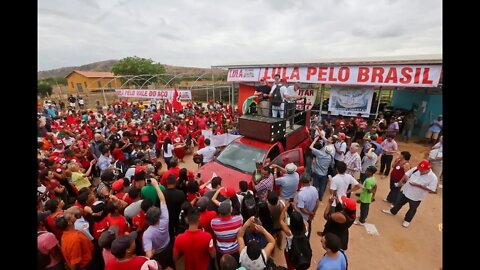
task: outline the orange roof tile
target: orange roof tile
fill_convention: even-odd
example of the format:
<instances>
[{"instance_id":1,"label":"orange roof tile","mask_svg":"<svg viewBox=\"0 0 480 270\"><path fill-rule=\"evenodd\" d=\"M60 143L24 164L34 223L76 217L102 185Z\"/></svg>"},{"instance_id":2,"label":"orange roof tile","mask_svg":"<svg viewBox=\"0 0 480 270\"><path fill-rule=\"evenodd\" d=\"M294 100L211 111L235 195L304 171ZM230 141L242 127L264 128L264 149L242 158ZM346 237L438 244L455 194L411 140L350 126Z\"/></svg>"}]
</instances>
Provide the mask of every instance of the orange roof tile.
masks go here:
<instances>
[{"instance_id":1,"label":"orange roof tile","mask_svg":"<svg viewBox=\"0 0 480 270\"><path fill-rule=\"evenodd\" d=\"M90 78L103 78L101 77L108 78L113 78L114 76L114 74L110 72L104 72L90 71L86 71L74 70L66 76L66 78L70 76L73 72L75 72L83 76Z\"/></svg>"}]
</instances>

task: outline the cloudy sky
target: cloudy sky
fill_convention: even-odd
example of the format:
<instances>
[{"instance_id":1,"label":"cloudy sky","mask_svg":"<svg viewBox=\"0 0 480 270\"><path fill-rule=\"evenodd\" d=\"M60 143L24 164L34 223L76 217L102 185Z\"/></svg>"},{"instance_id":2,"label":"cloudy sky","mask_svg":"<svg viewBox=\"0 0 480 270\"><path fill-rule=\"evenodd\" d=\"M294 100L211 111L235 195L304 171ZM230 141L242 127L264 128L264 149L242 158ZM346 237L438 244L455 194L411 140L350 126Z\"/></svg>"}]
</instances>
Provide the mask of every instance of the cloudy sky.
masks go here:
<instances>
[{"instance_id":1,"label":"cloudy sky","mask_svg":"<svg viewBox=\"0 0 480 270\"><path fill-rule=\"evenodd\" d=\"M40 0L38 4L38 70L80 65L111 59L119 59L133 55L152 59L163 64L200 67L225 64L262 62L269 63L311 61L315 59L428 54L440 54L442 50L442 0L229 0Z\"/></svg>"}]
</instances>

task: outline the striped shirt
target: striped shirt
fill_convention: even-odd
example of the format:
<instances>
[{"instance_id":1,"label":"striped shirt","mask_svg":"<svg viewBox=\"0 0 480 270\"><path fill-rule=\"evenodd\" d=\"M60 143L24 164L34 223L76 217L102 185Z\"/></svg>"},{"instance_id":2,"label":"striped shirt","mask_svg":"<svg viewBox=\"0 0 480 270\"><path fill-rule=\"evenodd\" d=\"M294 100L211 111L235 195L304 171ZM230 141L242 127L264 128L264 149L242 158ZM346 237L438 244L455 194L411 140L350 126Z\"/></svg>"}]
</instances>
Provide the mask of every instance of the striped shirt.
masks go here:
<instances>
[{"instance_id":1,"label":"striped shirt","mask_svg":"<svg viewBox=\"0 0 480 270\"><path fill-rule=\"evenodd\" d=\"M269 190L273 190L273 174L271 174L266 178L264 178L254 186L257 192L259 200L266 200L265 195Z\"/></svg>"},{"instance_id":2,"label":"striped shirt","mask_svg":"<svg viewBox=\"0 0 480 270\"><path fill-rule=\"evenodd\" d=\"M212 229L215 235L216 240L216 244L218 252L222 254L233 254L238 252L239 250L237 239L237 234L242 226L243 222L243 218L239 215L234 215L236 216L220 217L212 219L211 224Z\"/></svg>"},{"instance_id":3,"label":"striped shirt","mask_svg":"<svg viewBox=\"0 0 480 270\"><path fill-rule=\"evenodd\" d=\"M361 169L361 159L358 153L353 153L353 155L350 151L345 155L344 162L345 162L347 166L347 170L346 173L352 175L353 177L356 171L353 169L358 169L359 172Z\"/></svg>"}]
</instances>

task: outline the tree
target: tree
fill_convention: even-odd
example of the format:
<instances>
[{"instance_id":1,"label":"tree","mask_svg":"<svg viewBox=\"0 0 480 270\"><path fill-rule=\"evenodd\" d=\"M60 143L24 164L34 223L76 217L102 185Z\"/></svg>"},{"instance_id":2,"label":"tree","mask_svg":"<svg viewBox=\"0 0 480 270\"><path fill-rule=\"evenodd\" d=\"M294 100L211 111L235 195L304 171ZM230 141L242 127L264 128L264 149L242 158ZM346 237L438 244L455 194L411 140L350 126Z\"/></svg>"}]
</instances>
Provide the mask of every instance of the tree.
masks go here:
<instances>
[{"instance_id":1,"label":"tree","mask_svg":"<svg viewBox=\"0 0 480 270\"><path fill-rule=\"evenodd\" d=\"M148 75L165 74L165 68L162 64L158 63L154 63L154 60L142 58L135 56L132 57L127 57L119 61L112 66L112 72L116 75L141 75L150 74ZM158 79L158 77L151 78L150 76L142 76L130 81L130 82L139 86L143 85L148 79L148 83L144 86L146 86L151 83L155 83ZM129 79L127 78L122 78L123 83Z\"/></svg>"},{"instance_id":2,"label":"tree","mask_svg":"<svg viewBox=\"0 0 480 270\"><path fill-rule=\"evenodd\" d=\"M52 86L48 83L44 81L38 81L37 84L37 89L38 95L42 96L40 97L45 97L52 94Z\"/></svg>"}]
</instances>

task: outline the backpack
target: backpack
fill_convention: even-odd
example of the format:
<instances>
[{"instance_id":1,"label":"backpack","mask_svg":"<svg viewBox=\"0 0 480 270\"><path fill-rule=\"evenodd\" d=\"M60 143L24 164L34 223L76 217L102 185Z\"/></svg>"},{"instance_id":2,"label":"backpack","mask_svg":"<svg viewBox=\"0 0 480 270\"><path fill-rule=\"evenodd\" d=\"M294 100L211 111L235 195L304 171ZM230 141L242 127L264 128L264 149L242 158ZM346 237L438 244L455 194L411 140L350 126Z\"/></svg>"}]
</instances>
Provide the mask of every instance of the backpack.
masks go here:
<instances>
[{"instance_id":1,"label":"backpack","mask_svg":"<svg viewBox=\"0 0 480 270\"><path fill-rule=\"evenodd\" d=\"M242 216L244 219L245 220L256 214L256 201L254 195L251 193L247 192L244 196L241 207Z\"/></svg>"},{"instance_id":2,"label":"backpack","mask_svg":"<svg viewBox=\"0 0 480 270\"><path fill-rule=\"evenodd\" d=\"M305 270L309 268L311 264L312 250L308 238L303 234L301 235L295 235L293 236L290 248L288 252L288 256L290 261L296 270Z\"/></svg>"},{"instance_id":3,"label":"backpack","mask_svg":"<svg viewBox=\"0 0 480 270\"><path fill-rule=\"evenodd\" d=\"M43 269L45 269L47 265L49 265L51 261L50 255L42 253L41 251L37 249L37 268L38 270ZM39 232L37 235L37 237L45 233L47 232Z\"/></svg>"},{"instance_id":4,"label":"backpack","mask_svg":"<svg viewBox=\"0 0 480 270\"><path fill-rule=\"evenodd\" d=\"M281 105L283 101L280 91L281 86L277 84L272 94L272 98L271 103L272 106L281 106Z\"/></svg>"}]
</instances>

